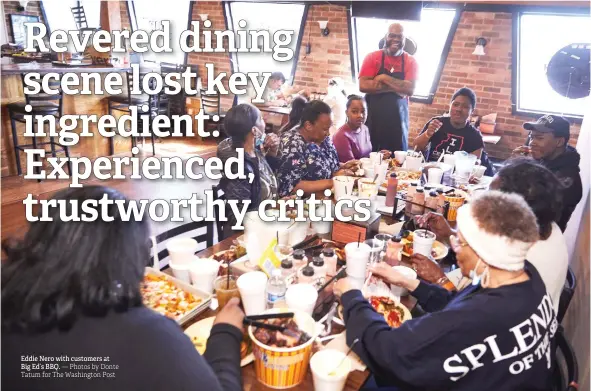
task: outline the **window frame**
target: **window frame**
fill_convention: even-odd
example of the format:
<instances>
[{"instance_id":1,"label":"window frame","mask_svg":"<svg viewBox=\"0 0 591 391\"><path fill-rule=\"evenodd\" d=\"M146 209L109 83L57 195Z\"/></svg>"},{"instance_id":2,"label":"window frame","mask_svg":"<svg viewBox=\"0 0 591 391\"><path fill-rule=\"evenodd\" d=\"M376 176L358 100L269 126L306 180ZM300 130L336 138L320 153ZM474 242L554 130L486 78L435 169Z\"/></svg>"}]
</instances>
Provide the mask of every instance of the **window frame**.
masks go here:
<instances>
[{"instance_id":1,"label":"window frame","mask_svg":"<svg viewBox=\"0 0 591 391\"><path fill-rule=\"evenodd\" d=\"M310 7L310 3L303 1L273 1L272 4L293 4L304 5L304 8L297 38L293 61L290 73L286 78L290 86L293 86L295 79L301 46L308 16L308 12ZM226 30L233 30L234 23L231 8L231 3L237 3L250 2L247 0L242 1L238 0L239 1L223 1L222 4ZM235 73L239 72L239 66L238 53L229 53L231 72ZM256 4L261 2L252 2Z\"/></svg>"},{"instance_id":2,"label":"window frame","mask_svg":"<svg viewBox=\"0 0 591 391\"><path fill-rule=\"evenodd\" d=\"M443 8L447 10L455 10L455 14L446 39L442 52L441 59L434 76L429 93L428 97L421 97L411 96L410 101L419 103L432 104L439 85L440 81L447 59L450 50L462 15L463 9L457 5L442 5L424 6L423 9L439 9ZM360 63L358 50L356 18L351 17L350 7L347 12L348 16L349 32L349 44L351 57L352 81L356 82L358 78Z\"/></svg>"},{"instance_id":3,"label":"window frame","mask_svg":"<svg viewBox=\"0 0 591 391\"><path fill-rule=\"evenodd\" d=\"M38 2L40 7L40 9L43 19L43 23L46 27L48 34L51 34L52 30L50 27L49 20L48 20L44 5L44 1L43 0L39 0ZM30 15L31 14L25 11L21 11L24 12L28 15ZM80 1L77 1L77 4L80 5ZM99 25L100 23L100 15L99 17Z\"/></svg>"},{"instance_id":4,"label":"window frame","mask_svg":"<svg viewBox=\"0 0 591 391\"><path fill-rule=\"evenodd\" d=\"M578 7L563 7L559 8L537 7L514 7L512 14L512 61L511 65L512 69L511 86L511 103L512 115L536 118L546 114L553 114L562 115L572 123L576 123L581 124L585 114L580 116L574 115L563 115L562 113L542 111L522 110L518 107L519 85L519 60L520 54L519 50L520 44L519 40L520 36L520 23L522 14L532 14L562 16L589 16L589 9L586 10Z\"/></svg>"},{"instance_id":5,"label":"window frame","mask_svg":"<svg viewBox=\"0 0 591 391\"><path fill-rule=\"evenodd\" d=\"M131 31L132 33L137 30L137 19L135 7L135 0L127 0L126 2L127 8L127 12L130 22ZM191 29L192 16L193 12L193 8L195 5L195 0L191 0L189 3L189 8L187 20L187 24L185 30ZM187 65L189 52L184 52L183 62L176 65ZM161 64L161 61L146 60L146 61L153 62L157 64Z\"/></svg>"}]
</instances>

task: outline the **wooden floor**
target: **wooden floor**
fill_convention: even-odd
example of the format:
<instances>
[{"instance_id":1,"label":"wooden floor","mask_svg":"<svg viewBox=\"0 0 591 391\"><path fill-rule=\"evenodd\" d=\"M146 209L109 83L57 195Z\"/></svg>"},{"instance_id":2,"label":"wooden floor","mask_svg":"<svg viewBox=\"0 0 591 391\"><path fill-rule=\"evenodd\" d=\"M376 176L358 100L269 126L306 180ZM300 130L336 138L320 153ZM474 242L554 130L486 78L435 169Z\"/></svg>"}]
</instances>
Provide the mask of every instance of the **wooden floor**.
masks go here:
<instances>
[{"instance_id":1,"label":"wooden floor","mask_svg":"<svg viewBox=\"0 0 591 391\"><path fill-rule=\"evenodd\" d=\"M47 180L40 182L33 180L27 180L17 176L1 178L1 236L2 240L9 237L21 237L26 232L28 225L25 215L25 207L22 202L29 194L38 199L48 199L57 191L67 188L70 184L70 180ZM194 193L202 194L205 189L210 189L215 182L205 177L199 181L187 179L183 180L133 180L129 179L121 180L100 180L92 177L82 183L86 185L100 185L115 188L131 199L161 199L165 200L190 198ZM166 140L156 144L156 157L179 156L183 158L188 158L192 156L200 156L204 158L215 156L217 144L210 142L206 143L185 139L175 139L170 141ZM146 144L140 154L144 157L152 156L152 145ZM166 229L166 224L157 223L154 228L157 232Z\"/></svg>"}]
</instances>

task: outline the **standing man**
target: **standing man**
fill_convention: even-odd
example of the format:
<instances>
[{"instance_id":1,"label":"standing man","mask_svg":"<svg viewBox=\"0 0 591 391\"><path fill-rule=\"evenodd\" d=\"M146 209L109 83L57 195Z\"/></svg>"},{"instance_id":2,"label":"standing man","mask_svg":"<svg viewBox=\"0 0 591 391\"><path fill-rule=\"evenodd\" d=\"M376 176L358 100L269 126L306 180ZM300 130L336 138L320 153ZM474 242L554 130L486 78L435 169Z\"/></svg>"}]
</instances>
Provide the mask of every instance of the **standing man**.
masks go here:
<instances>
[{"instance_id":1,"label":"standing man","mask_svg":"<svg viewBox=\"0 0 591 391\"><path fill-rule=\"evenodd\" d=\"M529 155L549 169L562 181L564 188L562 195L563 207L557 223L563 233L574 210L582 197L582 185L579 166L580 156L576 149L568 145L570 134L570 123L562 117L553 115L546 115L533 122L524 123L523 128L530 131L529 143L514 150L514 154Z\"/></svg>"},{"instance_id":2,"label":"standing man","mask_svg":"<svg viewBox=\"0 0 591 391\"><path fill-rule=\"evenodd\" d=\"M368 106L368 118L367 122L374 151L386 150L395 151L408 149L408 132L409 122L408 99L414 92L418 69L415 59L403 50L405 38L402 24L395 23L389 26L388 32L385 37L385 44L383 49L368 54L364 60L359 73L359 88L361 92L366 93L366 99Z\"/></svg>"}]
</instances>

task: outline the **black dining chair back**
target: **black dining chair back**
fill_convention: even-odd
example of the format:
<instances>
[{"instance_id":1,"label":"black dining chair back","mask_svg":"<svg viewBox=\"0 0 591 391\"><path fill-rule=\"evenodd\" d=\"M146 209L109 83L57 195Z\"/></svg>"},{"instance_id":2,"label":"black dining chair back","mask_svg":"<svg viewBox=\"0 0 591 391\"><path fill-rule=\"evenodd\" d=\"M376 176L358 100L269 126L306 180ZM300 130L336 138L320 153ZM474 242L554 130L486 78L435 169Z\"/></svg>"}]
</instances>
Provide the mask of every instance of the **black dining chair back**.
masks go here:
<instances>
[{"instance_id":1,"label":"black dining chair back","mask_svg":"<svg viewBox=\"0 0 591 391\"><path fill-rule=\"evenodd\" d=\"M63 115L63 92L61 85L60 77L48 79L47 83L49 88L56 91L55 93L47 93L25 94L25 103L31 105L35 114L51 114L59 116ZM25 80L25 74L21 74L21 81L24 89L26 85Z\"/></svg>"},{"instance_id":2,"label":"black dining chair back","mask_svg":"<svg viewBox=\"0 0 591 391\"><path fill-rule=\"evenodd\" d=\"M556 343L555 366L552 381L552 391L574 391L578 390L578 364L576 356L572 346L566 338L563 327L559 326L554 337Z\"/></svg>"},{"instance_id":3,"label":"black dining chair back","mask_svg":"<svg viewBox=\"0 0 591 391\"><path fill-rule=\"evenodd\" d=\"M206 89L200 89L200 94L204 113L210 115L221 115L221 96L218 92L211 94L206 93Z\"/></svg>"},{"instance_id":4,"label":"black dining chair back","mask_svg":"<svg viewBox=\"0 0 591 391\"><path fill-rule=\"evenodd\" d=\"M564 318L573 296L576 288L576 278L574 273L570 266L568 268L566 281L561 293L558 310L557 319L560 324Z\"/></svg>"},{"instance_id":5,"label":"black dining chair back","mask_svg":"<svg viewBox=\"0 0 591 391\"><path fill-rule=\"evenodd\" d=\"M192 238L197 241L199 247L197 251L201 251L214 245L214 229L213 222L201 221L199 222L192 222L183 224L152 237L152 255L148 266L152 267L156 266L157 269L161 270L168 267L170 259L166 245L169 240L179 238Z\"/></svg>"},{"instance_id":6,"label":"black dining chair back","mask_svg":"<svg viewBox=\"0 0 591 391\"><path fill-rule=\"evenodd\" d=\"M216 221L217 237L218 242L222 240L226 237L225 226L222 222L219 221L218 209L214 207L214 216ZM213 201L220 200L225 201L226 199L224 192L219 185L215 185L212 187L213 197Z\"/></svg>"},{"instance_id":7,"label":"black dining chair back","mask_svg":"<svg viewBox=\"0 0 591 391\"><path fill-rule=\"evenodd\" d=\"M75 21L76 25L79 30L83 29L88 28L88 25L84 9L84 7L80 5L79 5L75 7L71 7L71 11Z\"/></svg>"}]
</instances>

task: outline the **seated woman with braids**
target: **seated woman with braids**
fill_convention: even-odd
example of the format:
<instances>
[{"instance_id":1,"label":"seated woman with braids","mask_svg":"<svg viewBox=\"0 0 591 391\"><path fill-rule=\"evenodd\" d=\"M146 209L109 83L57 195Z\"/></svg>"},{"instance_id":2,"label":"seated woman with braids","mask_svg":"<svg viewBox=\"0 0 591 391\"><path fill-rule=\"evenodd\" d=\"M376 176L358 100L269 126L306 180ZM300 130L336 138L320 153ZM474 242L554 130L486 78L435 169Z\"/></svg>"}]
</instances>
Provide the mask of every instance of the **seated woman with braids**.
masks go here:
<instances>
[{"instance_id":1,"label":"seated woman with braids","mask_svg":"<svg viewBox=\"0 0 591 391\"><path fill-rule=\"evenodd\" d=\"M141 287L150 254L149 226L147 219L130 220L120 213L120 208L130 209L130 201L116 190L100 186L86 186L82 188L69 188L56 194L52 200L65 200L67 204L50 207L47 216L50 220L32 222L22 241L2 246L8 258L2 269L1 307L2 315L1 373L3 389L57 391L201 390L242 391L240 346L243 336L243 313L236 298L229 302L216 317L208 339L204 356L200 355L189 338L175 321L144 306ZM42 356L68 361L57 363L60 373L82 374L75 377L24 377L22 371L23 357ZM89 216L88 207L101 212L95 221L75 221L63 218L74 215ZM95 207L103 197L120 202ZM31 370L30 374L51 374L53 370ZM99 366L98 370L91 369L91 364Z\"/></svg>"}]
</instances>

